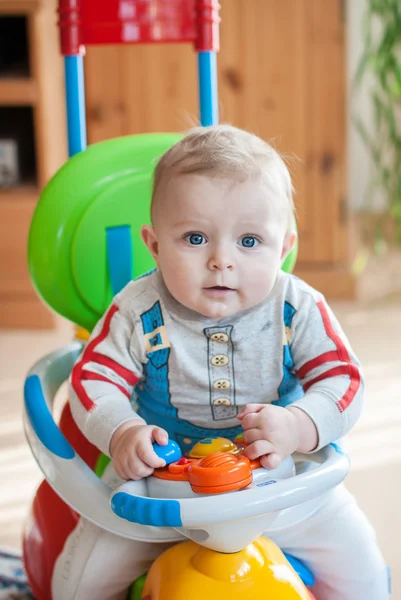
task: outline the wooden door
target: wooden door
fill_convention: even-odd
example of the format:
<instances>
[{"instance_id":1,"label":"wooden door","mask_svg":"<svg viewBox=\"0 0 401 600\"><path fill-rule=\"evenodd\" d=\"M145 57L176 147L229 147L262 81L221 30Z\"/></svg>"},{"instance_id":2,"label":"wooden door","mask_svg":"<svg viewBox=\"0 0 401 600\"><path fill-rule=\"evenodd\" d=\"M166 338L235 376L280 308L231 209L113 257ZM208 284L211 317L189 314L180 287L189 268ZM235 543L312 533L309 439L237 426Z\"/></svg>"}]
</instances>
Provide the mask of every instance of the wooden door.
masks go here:
<instances>
[{"instance_id":1,"label":"wooden door","mask_svg":"<svg viewBox=\"0 0 401 600\"><path fill-rule=\"evenodd\" d=\"M218 58L220 119L256 133L267 140L272 140L276 147L288 157L295 187L300 243L300 249L297 272L330 295L351 295L353 287L348 271L347 216L344 210L345 104L344 26L341 0L221 0L221 50ZM196 56L191 47L186 45L156 45L152 46L90 47L86 59L86 81L89 143L112 137L139 132L173 131L186 130L198 118Z\"/></svg>"}]
</instances>

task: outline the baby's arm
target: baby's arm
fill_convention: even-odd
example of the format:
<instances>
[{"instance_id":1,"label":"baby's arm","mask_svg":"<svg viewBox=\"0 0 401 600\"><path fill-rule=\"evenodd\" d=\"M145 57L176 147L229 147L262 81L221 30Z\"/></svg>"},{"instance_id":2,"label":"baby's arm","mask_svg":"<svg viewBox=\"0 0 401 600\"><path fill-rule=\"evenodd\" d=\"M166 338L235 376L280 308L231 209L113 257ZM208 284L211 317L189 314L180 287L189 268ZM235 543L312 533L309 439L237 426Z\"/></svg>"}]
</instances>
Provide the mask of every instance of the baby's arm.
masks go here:
<instances>
[{"instance_id":1,"label":"baby's arm","mask_svg":"<svg viewBox=\"0 0 401 600\"><path fill-rule=\"evenodd\" d=\"M102 319L97 324L83 353L73 368L70 380L70 398L71 410L74 418L85 437L107 455L111 455L117 472L122 477L135 479L150 474L154 468L164 466L164 461L158 458L151 447L154 440L163 445L168 441L167 433L158 427L148 426L133 409L130 402L134 387L142 376L143 369L134 331L135 324L133 314L123 303L119 303L119 295Z\"/></svg>"},{"instance_id":2,"label":"baby's arm","mask_svg":"<svg viewBox=\"0 0 401 600\"><path fill-rule=\"evenodd\" d=\"M337 321L322 296L304 284L307 290L298 289L290 302L295 311L291 331L290 350L293 361L293 370L301 380L305 393L303 397L286 408L278 406L262 404L248 404L238 416L244 430L244 439L248 445L246 453L250 459L262 457L261 462L266 468L274 468L287 456L297 450L303 452L312 452L340 438L355 424L362 410L364 383L359 364L351 349Z\"/></svg>"},{"instance_id":3,"label":"baby's arm","mask_svg":"<svg viewBox=\"0 0 401 600\"><path fill-rule=\"evenodd\" d=\"M308 450L316 450L342 437L355 425L362 411L364 396L364 380L359 361L354 354L337 320L321 294L299 290L299 307L293 318L293 335L290 345L294 371L301 381L305 394L302 398L292 404L289 408L294 414L300 410L309 417L316 427L318 438L316 447Z\"/></svg>"}]
</instances>

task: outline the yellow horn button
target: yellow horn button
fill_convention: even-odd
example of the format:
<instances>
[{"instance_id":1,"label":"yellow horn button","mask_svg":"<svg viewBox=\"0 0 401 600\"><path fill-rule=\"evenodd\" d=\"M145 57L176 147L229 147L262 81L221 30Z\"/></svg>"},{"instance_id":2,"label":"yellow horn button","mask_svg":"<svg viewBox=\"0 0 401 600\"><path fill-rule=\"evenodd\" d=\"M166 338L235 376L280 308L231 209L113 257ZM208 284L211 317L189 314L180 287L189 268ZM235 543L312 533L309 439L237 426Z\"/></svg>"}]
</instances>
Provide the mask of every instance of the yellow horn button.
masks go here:
<instances>
[{"instance_id":1,"label":"yellow horn button","mask_svg":"<svg viewBox=\"0 0 401 600\"><path fill-rule=\"evenodd\" d=\"M206 438L196 443L191 450L187 455L191 458L202 458L211 454L218 452L226 452L237 453L239 450L238 446L230 440L222 437L218 437L216 438Z\"/></svg>"}]
</instances>

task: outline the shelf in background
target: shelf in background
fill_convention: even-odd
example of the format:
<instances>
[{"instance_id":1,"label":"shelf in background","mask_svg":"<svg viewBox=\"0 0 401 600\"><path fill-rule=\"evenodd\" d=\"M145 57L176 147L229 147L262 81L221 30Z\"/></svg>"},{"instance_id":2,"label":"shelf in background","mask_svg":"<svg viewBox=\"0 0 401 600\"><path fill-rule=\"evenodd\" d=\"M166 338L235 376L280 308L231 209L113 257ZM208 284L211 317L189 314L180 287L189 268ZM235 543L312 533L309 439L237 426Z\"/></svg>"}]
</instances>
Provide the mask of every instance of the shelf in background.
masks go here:
<instances>
[{"instance_id":1,"label":"shelf in background","mask_svg":"<svg viewBox=\"0 0 401 600\"><path fill-rule=\"evenodd\" d=\"M24 106L35 105L37 101L37 86L35 81L31 78L9 77L0 77L0 106Z\"/></svg>"},{"instance_id":2,"label":"shelf in background","mask_svg":"<svg viewBox=\"0 0 401 600\"><path fill-rule=\"evenodd\" d=\"M34 212L44 186L67 158L66 125L63 60L59 48L59 33L56 24L58 0L0 0L0 136L3 152L0 166L3 185L8 181L8 187L0 187L0 328L53 328L55 323L53 315L38 298L30 278L27 258L29 231Z\"/></svg>"},{"instance_id":3,"label":"shelf in background","mask_svg":"<svg viewBox=\"0 0 401 600\"><path fill-rule=\"evenodd\" d=\"M35 202L39 199L40 192L39 188L33 183L23 183L17 186L2 188L0 186L0 203L7 201L31 201Z\"/></svg>"},{"instance_id":4,"label":"shelf in background","mask_svg":"<svg viewBox=\"0 0 401 600\"><path fill-rule=\"evenodd\" d=\"M0 0L0 9L2 14L7 15L12 15L12 16L21 14L23 15L32 13L39 5L40 0Z\"/></svg>"}]
</instances>

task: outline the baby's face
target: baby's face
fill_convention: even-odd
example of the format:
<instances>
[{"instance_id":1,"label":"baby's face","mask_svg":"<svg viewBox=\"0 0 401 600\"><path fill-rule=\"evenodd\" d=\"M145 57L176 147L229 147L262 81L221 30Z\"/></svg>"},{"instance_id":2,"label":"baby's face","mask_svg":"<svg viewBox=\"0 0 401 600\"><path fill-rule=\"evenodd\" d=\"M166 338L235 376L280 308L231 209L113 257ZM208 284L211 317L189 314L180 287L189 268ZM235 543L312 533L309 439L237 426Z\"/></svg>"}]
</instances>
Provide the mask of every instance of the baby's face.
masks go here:
<instances>
[{"instance_id":1,"label":"baby's face","mask_svg":"<svg viewBox=\"0 0 401 600\"><path fill-rule=\"evenodd\" d=\"M272 290L287 242L287 221L284 209L262 182L248 180L238 183L224 179L214 179L201 175L186 175L176 177L169 181L157 202L154 213L154 229L146 225L142 231L144 241L155 258L169 292L184 306L212 319L220 319L252 307L263 301Z\"/></svg>"}]
</instances>

